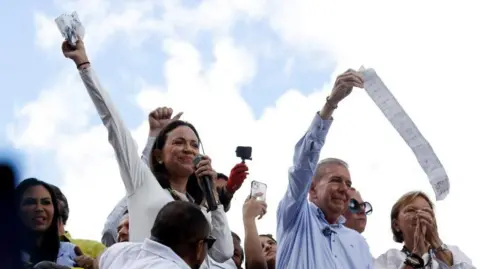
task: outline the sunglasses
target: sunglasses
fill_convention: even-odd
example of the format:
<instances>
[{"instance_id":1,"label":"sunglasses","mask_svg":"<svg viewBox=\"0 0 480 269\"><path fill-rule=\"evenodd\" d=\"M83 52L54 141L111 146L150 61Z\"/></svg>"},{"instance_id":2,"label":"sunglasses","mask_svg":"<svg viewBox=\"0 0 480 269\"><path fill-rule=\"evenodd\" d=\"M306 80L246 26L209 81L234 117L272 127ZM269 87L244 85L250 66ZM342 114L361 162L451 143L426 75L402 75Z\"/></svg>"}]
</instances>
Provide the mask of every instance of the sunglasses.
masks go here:
<instances>
[{"instance_id":1,"label":"sunglasses","mask_svg":"<svg viewBox=\"0 0 480 269\"><path fill-rule=\"evenodd\" d=\"M364 215L369 215L372 213L373 209L370 203L368 202L359 203L356 199L350 199L349 203L348 204L348 210L352 213L359 213L363 212L366 214Z\"/></svg>"},{"instance_id":2,"label":"sunglasses","mask_svg":"<svg viewBox=\"0 0 480 269\"><path fill-rule=\"evenodd\" d=\"M217 239L212 236L207 236L206 238L201 240L202 241L206 244L207 244L207 248L210 249L211 249L213 245L216 241L216 240Z\"/></svg>"}]
</instances>

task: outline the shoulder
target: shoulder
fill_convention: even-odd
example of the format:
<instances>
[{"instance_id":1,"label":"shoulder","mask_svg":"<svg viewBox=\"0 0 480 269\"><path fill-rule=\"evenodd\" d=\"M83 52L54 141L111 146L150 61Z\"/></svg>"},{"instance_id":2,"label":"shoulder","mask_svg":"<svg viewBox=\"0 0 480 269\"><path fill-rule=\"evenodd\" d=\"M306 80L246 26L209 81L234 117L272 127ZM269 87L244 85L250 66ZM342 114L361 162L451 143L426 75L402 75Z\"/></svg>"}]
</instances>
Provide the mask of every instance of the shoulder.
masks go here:
<instances>
[{"instance_id":1,"label":"shoulder","mask_svg":"<svg viewBox=\"0 0 480 269\"><path fill-rule=\"evenodd\" d=\"M119 254L121 254L126 253L134 249L139 248L141 247L142 243L124 242L120 243L117 243L111 246L104 251L101 255L99 259L99 262L100 268L103 268L112 262L115 257L123 256Z\"/></svg>"},{"instance_id":2,"label":"shoulder","mask_svg":"<svg viewBox=\"0 0 480 269\"><path fill-rule=\"evenodd\" d=\"M62 252L74 252L74 250L76 246L74 243L68 242L60 242L60 247L59 251Z\"/></svg>"},{"instance_id":3,"label":"shoulder","mask_svg":"<svg viewBox=\"0 0 480 269\"><path fill-rule=\"evenodd\" d=\"M379 256L375 259L375 267L384 267L390 264L398 265L403 263L404 259L406 258L402 255L404 255L400 250L396 249L389 249L384 253Z\"/></svg>"}]
</instances>

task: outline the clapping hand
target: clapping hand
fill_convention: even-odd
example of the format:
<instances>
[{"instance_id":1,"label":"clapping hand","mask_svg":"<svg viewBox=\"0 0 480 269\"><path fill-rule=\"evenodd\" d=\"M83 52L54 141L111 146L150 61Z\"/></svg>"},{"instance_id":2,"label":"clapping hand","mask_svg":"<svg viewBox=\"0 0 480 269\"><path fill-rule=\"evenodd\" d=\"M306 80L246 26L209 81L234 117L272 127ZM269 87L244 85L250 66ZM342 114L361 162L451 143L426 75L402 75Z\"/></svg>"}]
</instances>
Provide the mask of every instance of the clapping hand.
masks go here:
<instances>
[{"instance_id":1,"label":"clapping hand","mask_svg":"<svg viewBox=\"0 0 480 269\"><path fill-rule=\"evenodd\" d=\"M177 120L179 120L183 113L182 111L178 113L172 118L173 113L173 109L168 107L161 107L156 109L151 112L150 113L148 117L150 132L150 136L154 137L158 136L161 130L171 122Z\"/></svg>"},{"instance_id":2,"label":"clapping hand","mask_svg":"<svg viewBox=\"0 0 480 269\"><path fill-rule=\"evenodd\" d=\"M421 225L425 227L425 237L426 241L431 247L436 248L440 247L443 244L439 237L438 232L437 226L435 218L435 214L431 208L424 208L422 209L417 211L417 216L419 221Z\"/></svg>"}]
</instances>

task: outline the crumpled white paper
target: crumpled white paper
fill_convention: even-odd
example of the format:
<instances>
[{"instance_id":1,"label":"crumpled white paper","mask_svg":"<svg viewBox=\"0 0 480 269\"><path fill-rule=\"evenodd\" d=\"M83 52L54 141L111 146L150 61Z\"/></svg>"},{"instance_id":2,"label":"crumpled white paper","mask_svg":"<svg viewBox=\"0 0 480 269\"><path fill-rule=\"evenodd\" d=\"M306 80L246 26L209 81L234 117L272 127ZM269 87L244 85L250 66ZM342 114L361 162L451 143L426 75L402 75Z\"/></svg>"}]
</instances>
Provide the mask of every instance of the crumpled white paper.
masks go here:
<instances>
[{"instance_id":1,"label":"crumpled white paper","mask_svg":"<svg viewBox=\"0 0 480 269\"><path fill-rule=\"evenodd\" d=\"M82 40L85 34L85 30L84 27L80 21L76 12L71 13L73 14L63 14L56 18L55 22L58 28L62 35L68 42L71 46L75 47L79 37Z\"/></svg>"}]
</instances>

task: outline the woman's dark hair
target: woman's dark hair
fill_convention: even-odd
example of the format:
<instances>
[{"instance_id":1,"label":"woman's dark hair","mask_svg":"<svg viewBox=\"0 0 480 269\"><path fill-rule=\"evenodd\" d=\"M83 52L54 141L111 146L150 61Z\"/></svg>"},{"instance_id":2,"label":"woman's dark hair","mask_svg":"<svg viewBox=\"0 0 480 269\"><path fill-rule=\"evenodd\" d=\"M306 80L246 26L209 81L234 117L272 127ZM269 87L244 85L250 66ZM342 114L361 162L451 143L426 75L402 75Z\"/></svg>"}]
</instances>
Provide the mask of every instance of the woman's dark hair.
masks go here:
<instances>
[{"instance_id":1,"label":"woman's dark hair","mask_svg":"<svg viewBox=\"0 0 480 269\"><path fill-rule=\"evenodd\" d=\"M15 194L15 204L17 207L17 217L20 218L20 209L24 193L32 187L39 186L43 186L49 192L54 209L54 212L51 225L48 228L43 234L43 238L39 246L37 243L38 232L33 231L29 228L19 219L20 226L18 238L21 238L21 249L30 255L30 262L33 264L43 261L47 261L56 262L60 246L60 240L58 232L58 224L59 214L57 200L51 186L47 183L34 178L29 178L24 180L16 187Z\"/></svg>"},{"instance_id":2,"label":"woman's dark hair","mask_svg":"<svg viewBox=\"0 0 480 269\"><path fill-rule=\"evenodd\" d=\"M179 120L177 120L170 123L162 129L157 138L154 144L152 152L156 149L162 150L164 148L167 138L168 134L173 130L179 127L184 126L189 127L194 132L198 139L200 144L201 142L199 135L197 131L193 125L187 122ZM150 154L150 160L152 171L162 188L166 189L170 188L169 174L167 169L164 163L160 163L154 159L153 154ZM188 179L186 189L187 193L191 196L196 204L200 205L204 199L204 195L199 185L195 174L191 174Z\"/></svg>"}]
</instances>

